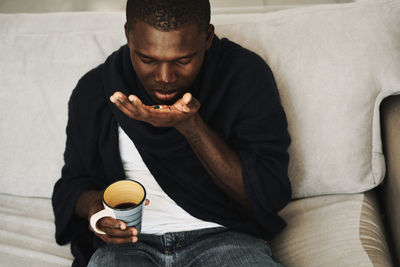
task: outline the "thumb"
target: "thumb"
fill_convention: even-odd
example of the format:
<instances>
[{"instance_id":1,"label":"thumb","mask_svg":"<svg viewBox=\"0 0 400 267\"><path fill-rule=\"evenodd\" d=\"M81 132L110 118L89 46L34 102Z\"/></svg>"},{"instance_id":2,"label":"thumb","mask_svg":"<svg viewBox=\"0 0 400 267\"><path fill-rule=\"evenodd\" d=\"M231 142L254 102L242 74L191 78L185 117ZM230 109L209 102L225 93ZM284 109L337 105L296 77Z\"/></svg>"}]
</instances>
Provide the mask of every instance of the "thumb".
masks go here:
<instances>
[{"instance_id":1,"label":"thumb","mask_svg":"<svg viewBox=\"0 0 400 267\"><path fill-rule=\"evenodd\" d=\"M190 112L190 108L189 104L190 104L193 98L191 94L189 93L185 93L182 97L182 98L177 101L174 105L178 110L184 113L188 113Z\"/></svg>"},{"instance_id":2,"label":"thumb","mask_svg":"<svg viewBox=\"0 0 400 267\"><path fill-rule=\"evenodd\" d=\"M191 93L185 93L182 98L184 104L189 105L192 100L192 96Z\"/></svg>"}]
</instances>

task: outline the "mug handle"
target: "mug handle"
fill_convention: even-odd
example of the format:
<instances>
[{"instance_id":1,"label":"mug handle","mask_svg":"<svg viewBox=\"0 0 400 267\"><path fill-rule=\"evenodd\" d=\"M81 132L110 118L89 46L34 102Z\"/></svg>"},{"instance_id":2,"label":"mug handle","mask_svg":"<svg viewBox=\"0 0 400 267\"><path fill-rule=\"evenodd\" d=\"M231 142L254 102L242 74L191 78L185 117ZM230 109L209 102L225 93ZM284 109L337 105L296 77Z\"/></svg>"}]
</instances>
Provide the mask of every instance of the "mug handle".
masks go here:
<instances>
[{"instance_id":1,"label":"mug handle","mask_svg":"<svg viewBox=\"0 0 400 267\"><path fill-rule=\"evenodd\" d=\"M103 209L96 213L91 216L90 220L90 224L92 228L96 233L101 234L106 234L106 233L98 228L96 224L97 224L98 220L105 217L111 217L115 219L116 219L116 217L113 211L108 209Z\"/></svg>"}]
</instances>

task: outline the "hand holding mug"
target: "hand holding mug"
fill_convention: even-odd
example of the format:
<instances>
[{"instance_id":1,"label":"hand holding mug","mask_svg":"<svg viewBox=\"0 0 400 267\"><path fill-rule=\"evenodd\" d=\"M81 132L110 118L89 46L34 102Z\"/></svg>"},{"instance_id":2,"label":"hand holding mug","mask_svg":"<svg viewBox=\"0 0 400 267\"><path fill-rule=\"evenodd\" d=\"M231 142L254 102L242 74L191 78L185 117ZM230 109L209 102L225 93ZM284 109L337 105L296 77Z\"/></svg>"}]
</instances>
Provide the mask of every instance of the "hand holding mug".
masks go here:
<instances>
[{"instance_id":1,"label":"hand holding mug","mask_svg":"<svg viewBox=\"0 0 400 267\"><path fill-rule=\"evenodd\" d=\"M146 199L146 192L143 186L138 182L130 180L122 180L112 184L106 188L103 194L102 203L103 209L93 214L90 218L90 228L94 233L107 243L119 244L121 243L136 242L141 230L142 213L144 205L146 205L150 202ZM99 210L98 206L95 210Z\"/></svg>"}]
</instances>

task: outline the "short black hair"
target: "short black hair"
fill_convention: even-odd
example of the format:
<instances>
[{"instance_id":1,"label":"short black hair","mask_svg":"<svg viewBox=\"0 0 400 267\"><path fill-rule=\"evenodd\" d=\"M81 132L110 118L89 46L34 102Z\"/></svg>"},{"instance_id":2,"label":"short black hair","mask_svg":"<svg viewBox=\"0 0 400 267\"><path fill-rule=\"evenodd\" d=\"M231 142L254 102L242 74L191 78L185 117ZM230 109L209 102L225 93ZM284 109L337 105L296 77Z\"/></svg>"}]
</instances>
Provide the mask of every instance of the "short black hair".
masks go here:
<instances>
[{"instance_id":1,"label":"short black hair","mask_svg":"<svg viewBox=\"0 0 400 267\"><path fill-rule=\"evenodd\" d=\"M126 17L128 29L132 29L132 27L136 21L140 20L161 31L166 32L177 30L183 25L189 23L194 23L198 25L200 31L204 31L207 32L210 22L210 5L209 0L128 0L126 7Z\"/></svg>"}]
</instances>

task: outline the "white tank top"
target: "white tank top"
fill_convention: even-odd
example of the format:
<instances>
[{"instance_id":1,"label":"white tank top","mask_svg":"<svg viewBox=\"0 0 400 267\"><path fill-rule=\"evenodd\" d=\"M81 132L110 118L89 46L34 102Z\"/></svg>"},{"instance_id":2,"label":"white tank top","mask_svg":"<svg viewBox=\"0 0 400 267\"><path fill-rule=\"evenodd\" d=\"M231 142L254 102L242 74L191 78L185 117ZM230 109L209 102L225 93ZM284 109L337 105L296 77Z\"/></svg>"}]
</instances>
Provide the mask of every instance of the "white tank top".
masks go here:
<instances>
[{"instance_id":1,"label":"white tank top","mask_svg":"<svg viewBox=\"0 0 400 267\"><path fill-rule=\"evenodd\" d=\"M122 162L125 173L127 179L135 180L139 182L146 188L147 198L151 202L144 208L142 222L142 233L149 234L161 235L167 232L187 231L215 227L220 227L221 225L214 223L201 220L192 216L175 203L161 188L143 161L133 142L120 127L118 127L119 141L119 145Z\"/></svg>"}]
</instances>

